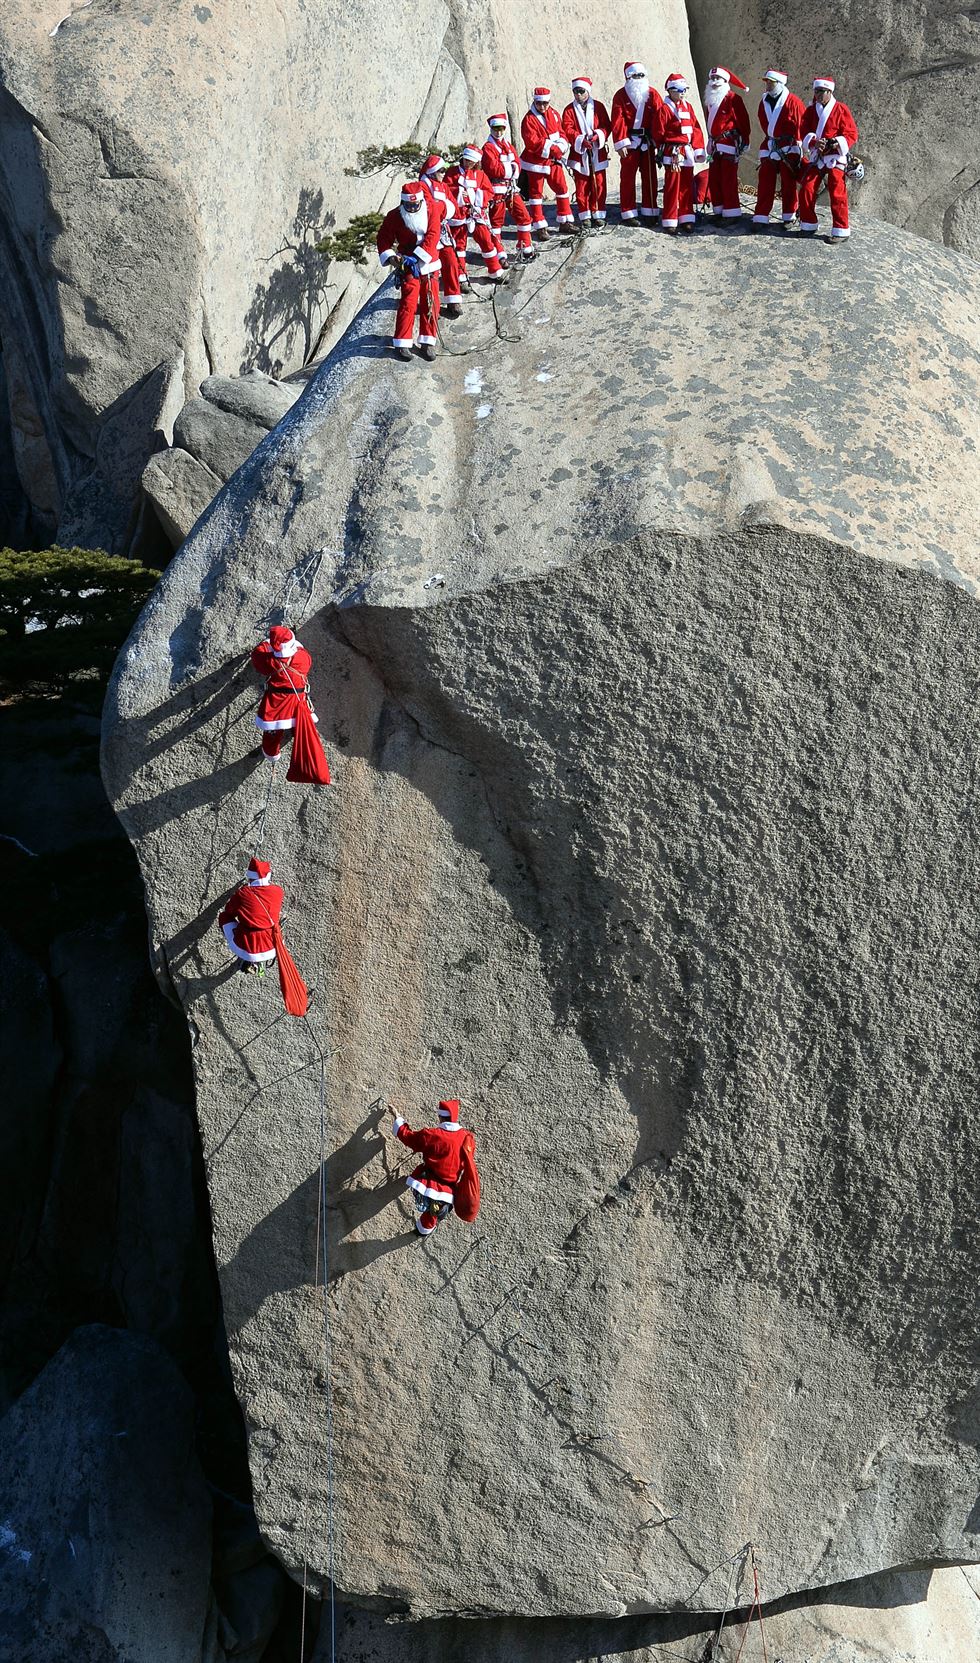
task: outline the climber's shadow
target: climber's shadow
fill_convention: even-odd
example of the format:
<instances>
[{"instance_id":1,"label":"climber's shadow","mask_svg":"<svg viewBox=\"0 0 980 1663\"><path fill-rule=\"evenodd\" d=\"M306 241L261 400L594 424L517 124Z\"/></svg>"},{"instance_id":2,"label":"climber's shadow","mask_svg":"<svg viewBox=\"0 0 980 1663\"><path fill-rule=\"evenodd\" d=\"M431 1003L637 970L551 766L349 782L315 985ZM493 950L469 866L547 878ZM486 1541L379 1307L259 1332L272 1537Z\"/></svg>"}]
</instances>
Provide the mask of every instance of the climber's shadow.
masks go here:
<instances>
[{"instance_id":1,"label":"climber's shadow","mask_svg":"<svg viewBox=\"0 0 980 1663\"><path fill-rule=\"evenodd\" d=\"M348 1139L323 1162L323 1191L318 1167L277 1206L264 1216L245 1239L228 1265L223 1282L226 1321L230 1334L240 1330L270 1295L313 1283L321 1192L326 1196L326 1277L332 1283L416 1242L415 1228L367 1241L349 1241L348 1237L385 1211L404 1188L404 1174L389 1171L379 1184L352 1184L356 1176L373 1161L387 1153L388 1144L379 1131L384 1108L372 1108ZM391 1222L405 1223L400 1214L393 1213Z\"/></svg>"}]
</instances>

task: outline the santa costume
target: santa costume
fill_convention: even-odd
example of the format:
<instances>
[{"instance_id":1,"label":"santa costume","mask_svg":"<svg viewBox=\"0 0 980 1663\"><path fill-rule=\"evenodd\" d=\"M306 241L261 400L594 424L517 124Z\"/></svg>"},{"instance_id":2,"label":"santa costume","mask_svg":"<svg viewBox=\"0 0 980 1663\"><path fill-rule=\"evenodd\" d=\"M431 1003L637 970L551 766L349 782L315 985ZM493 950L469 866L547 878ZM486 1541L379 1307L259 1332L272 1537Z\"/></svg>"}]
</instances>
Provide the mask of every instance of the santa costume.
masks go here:
<instances>
[{"instance_id":1,"label":"santa costume","mask_svg":"<svg viewBox=\"0 0 980 1663\"><path fill-rule=\"evenodd\" d=\"M738 92L749 90L745 83L722 65L710 69L704 96L708 141L710 194L713 212L717 219L736 220L741 218L738 178L738 158L750 142L751 126L748 111Z\"/></svg>"},{"instance_id":2,"label":"santa costume","mask_svg":"<svg viewBox=\"0 0 980 1663\"><path fill-rule=\"evenodd\" d=\"M305 1016L308 1001L307 990L282 939L281 922L284 893L281 887L271 882L271 864L254 856L249 863L244 882L232 894L216 920L229 949L240 960L240 969L262 972L266 966L276 963L285 1007L289 1015Z\"/></svg>"},{"instance_id":3,"label":"santa costume","mask_svg":"<svg viewBox=\"0 0 980 1663\"><path fill-rule=\"evenodd\" d=\"M646 69L640 62L630 61L624 65L624 85L614 95L611 114L611 130L614 147L620 158L620 219L626 225L638 223L636 183L639 174L641 188L639 218L652 222L657 218L657 178L655 152L662 135L662 101L658 92L650 84Z\"/></svg>"},{"instance_id":4,"label":"santa costume","mask_svg":"<svg viewBox=\"0 0 980 1663\"><path fill-rule=\"evenodd\" d=\"M313 660L286 625L271 627L268 638L255 647L251 656L252 667L267 680L255 720L262 735L262 753L274 765L279 758L283 735L293 734L293 748L287 780L304 783L330 784L330 774L323 748L316 732L317 717L311 708L308 681Z\"/></svg>"},{"instance_id":5,"label":"santa costume","mask_svg":"<svg viewBox=\"0 0 980 1663\"><path fill-rule=\"evenodd\" d=\"M490 228L498 255L503 256L502 228L508 215L516 228L518 252L526 259L534 259L531 244L531 217L519 189L521 167L516 149L507 137L507 116L501 112L488 117L489 134L481 153L482 170L490 181L493 195L489 208Z\"/></svg>"},{"instance_id":6,"label":"santa costume","mask_svg":"<svg viewBox=\"0 0 980 1663\"><path fill-rule=\"evenodd\" d=\"M410 359L416 315L419 315L419 343L426 358L435 357L439 311L439 295L437 279L441 269L438 249L443 214L431 208L421 181L408 181L402 187L399 205L387 213L377 234L377 248L382 266L395 264L399 272L401 291L391 346L405 360Z\"/></svg>"},{"instance_id":7,"label":"santa costume","mask_svg":"<svg viewBox=\"0 0 980 1663\"><path fill-rule=\"evenodd\" d=\"M493 186L481 166L482 152L477 146L468 144L462 149L460 162L446 173L446 184L456 200L456 212L451 221L462 277L466 276L468 239L471 235L479 248L490 282L504 282L506 278L494 240L490 220L490 207L493 200Z\"/></svg>"},{"instance_id":8,"label":"santa costume","mask_svg":"<svg viewBox=\"0 0 980 1663\"><path fill-rule=\"evenodd\" d=\"M758 107L758 117L764 136L760 150L757 196L753 219L755 226L768 224L778 183L781 193L782 223L787 226L795 220L798 190L798 175L802 156L801 133L805 109L802 100L788 91L788 76L781 70L771 69L765 72L766 91Z\"/></svg>"},{"instance_id":9,"label":"santa costume","mask_svg":"<svg viewBox=\"0 0 980 1663\"><path fill-rule=\"evenodd\" d=\"M420 175L420 182L423 187L428 205L441 214L441 223L438 248L441 272L441 287L447 317L459 316L461 309L460 269L451 221L458 211L456 201L445 182L447 164L438 154L432 154L427 158Z\"/></svg>"},{"instance_id":10,"label":"santa costume","mask_svg":"<svg viewBox=\"0 0 980 1663\"><path fill-rule=\"evenodd\" d=\"M466 1222L474 1222L480 1206L480 1184L476 1166L474 1134L459 1124L460 1100L441 1100L438 1107L439 1126L413 1132L403 1116L395 1112L393 1126L394 1135L407 1147L422 1156L422 1161L406 1179L416 1210L415 1228L423 1236L431 1234L441 1220L454 1210Z\"/></svg>"},{"instance_id":11,"label":"santa costume","mask_svg":"<svg viewBox=\"0 0 980 1663\"><path fill-rule=\"evenodd\" d=\"M799 212L801 233L813 235L817 230L816 199L821 183L826 180L832 215L831 241L840 242L850 236L845 170L850 149L857 142L858 130L849 108L835 97L835 81L829 77L818 77L813 80L813 92L829 91L831 97L825 102L812 102L805 110L802 126L803 163L799 189Z\"/></svg>"},{"instance_id":12,"label":"santa costume","mask_svg":"<svg viewBox=\"0 0 980 1663\"><path fill-rule=\"evenodd\" d=\"M695 108L686 97L688 84L682 72L674 72L666 82L666 97L663 107L664 184L663 189L662 227L669 233L676 234L679 229L692 232L696 223L695 203L696 199L695 165L705 160L705 138Z\"/></svg>"},{"instance_id":13,"label":"santa costume","mask_svg":"<svg viewBox=\"0 0 980 1663\"><path fill-rule=\"evenodd\" d=\"M583 76L572 79L573 100L564 109L561 120L563 134L570 145L570 165L574 174L577 208L580 224L604 224L606 216L606 173L609 162L608 140L611 134L611 119L604 105L593 97L591 79ZM588 95L580 99L575 96L579 91Z\"/></svg>"},{"instance_id":14,"label":"santa costume","mask_svg":"<svg viewBox=\"0 0 980 1663\"><path fill-rule=\"evenodd\" d=\"M568 155L569 145L563 134L559 117L550 104L551 92L546 86L534 87L532 105L523 118L521 125L522 149L520 164L528 178L528 203L534 234L540 238L547 238L547 230L543 206L544 187L546 182L556 198L556 222L560 228L574 225L566 175L563 164Z\"/></svg>"}]
</instances>

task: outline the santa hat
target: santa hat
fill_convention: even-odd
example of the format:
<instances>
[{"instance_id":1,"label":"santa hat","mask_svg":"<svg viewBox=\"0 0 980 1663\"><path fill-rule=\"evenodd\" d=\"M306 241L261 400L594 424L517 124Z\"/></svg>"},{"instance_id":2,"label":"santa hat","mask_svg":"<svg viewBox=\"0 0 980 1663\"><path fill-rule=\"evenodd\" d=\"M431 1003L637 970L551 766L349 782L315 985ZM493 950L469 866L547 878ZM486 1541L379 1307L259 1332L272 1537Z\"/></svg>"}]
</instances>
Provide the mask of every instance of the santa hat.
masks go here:
<instances>
[{"instance_id":1,"label":"santa hat","mask_svg":"<svg viewBox=\"0 0 980 1663\"><path fill-rule=\"evenodd\" d=\"M437 154L430 154L427 158L421 171L423 179L427 176L447 166L443 158Z\"/></svg>"},{"instance_id":2,"label":"santa hat","mask_svg":"<svg viewBox=\"0 0 980 1663\"><path fill-rule=\"evenodd\" d=\"M472 144L468 144L463 147L461 154L462 160L473 162L481 160L482 156L482 152L480 148Z\"/></svg>"},{"instance_id":3,"label":"santa hat","mask_svg":"<svg viewBox=\"0 0 980 1663\"><path fill-rule=\"evenodd\" d=\"M402 185L400 199L402 204L407 205L413 202L417 203L424 198L423 186L420 181L407 181Z\"/></svg>"},{"instance_id":4,"label":"santa hat","mask_svg":"<svg viewBox=\"0 0 980 1663\"><path fill-rule=\"evenodd\" d=\"M573 91L583 88L591 89L593 84L590 78L582 76L572 78L571 85Z\"/></svg>"},{"instance_id":5,"label":"santa hat","mask_svg":"<svg viewBox=\"0 0 980 1663\"><path fill-rule=\"evenodd\" d=\"M740 90L749 90L748 86L741 79L728 69L722 66L716 66L709 70L708 79L720 79L726 81L733 87Z\"/></svg>"},{"instance_id":6,"label":"santa hat","mask_svg":"<svg viewBox=\"0 0 980 1663\"><path fill-rule=\"evenodd\" d=\"M818 77L813 80L812 85L814 90L825 89L833 91L835 88L835 79L827 77Z\"/></svg>"},{"instance_id":7,"label":"santa hat","mask_svg":"<svg viewBox=\"0 0 980 1663\"><path fill-rule=\"evenodd\" d=\"M784 86L788 84L788 76L785 72L775 69L767 69L764 74L764 81L775 81Z\"/></svg>"},{"instance_id":8,"label":"santa hat","mask_svg":"<svg viewBox=\"0 0 980 1663\"><path fill-rule=\"evenodd\" d=\"M665 85L667 91L680 90L685 90L689 84L682 72L672 72L668 77Z\"/></svg>"},{"instance_id":9,"label":"santa hat","mask_svg":"<svg viewBox=\"0 0 980 1663\"><path fill-rule=\"evenodd\" d=\"M268 885L271 880L271 864L254 856L249 863L246 874L247 883L254 888Z\"/></svg>"},{"instance_id":10,"label":"santa hat","mask_svg":"<svg viewBox=\"0 0 980 1663\"><path fill-rule=\"evenodd\" d=\"M551 89L543 86L533 88L533 101L539 101L550 102L551 96Z\"/></svg>"},{"instance_id":11,"label":"santa hat","mask_svg":"<svg viewBox=\"0 0 980 1663\"><path fill-rule=\"evenodd\" d=\"M487 120L489 128L500 127L506 127L508 124L508 117L504 112L488 116Z\"/></svg>"},{"instance_id":12,"label":"santa hat","mask_svg":"<svg viewBox=\"0 0 980 1663\"><path fill-rule=\"evenodd\" d=\"M273 651L273 655L279 658L289 658L299 649L299 644L292 632L287 626L281 625L272 627L269 632L269 641Z\"/></svg>"},{"instance_id":13,"label":"santa hat","mask_svg":"<svg viewBox=\"0 0 980 1663\"><path fill-rule=\"evenodd\" d=\"M636 73L645 79L647 76L647 71L645 66L639 61L629 61L624 66L624 78L628 78L631 72Z\"/></svg>"},{"instance_id":14,"label":"santa hat","mask_svg":"<svg viewBox=\"0 0 980 1663\"><path fill-rule=\"evenodd\" d=\"M456 1099L440 1100L438 1107L439 1118L443 1122L454 1123L458 1121L460 1108L460 1101Z\"/></svg>"}]
</instances>

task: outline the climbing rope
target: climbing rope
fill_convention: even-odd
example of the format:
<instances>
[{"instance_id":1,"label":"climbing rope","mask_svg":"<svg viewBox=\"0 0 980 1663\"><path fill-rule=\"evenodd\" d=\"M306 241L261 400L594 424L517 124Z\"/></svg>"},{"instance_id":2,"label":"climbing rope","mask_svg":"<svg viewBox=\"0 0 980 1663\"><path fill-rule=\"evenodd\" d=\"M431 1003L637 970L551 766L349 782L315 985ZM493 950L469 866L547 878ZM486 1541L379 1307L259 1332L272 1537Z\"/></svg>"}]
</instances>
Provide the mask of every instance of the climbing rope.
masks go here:
<instances>
[{"instance_id":1,"label":"climbing rope","mask_svg":"<svg viewBox=\"0 0 980 1663\"><path fill-rule=\"evenodd\" d=\"M443 352L450 356L466 356L489 350L499 340L509 343L518 343L522 336L505 332L497 308L499 286L495 284L490 296L484 297L474 293L474 298L482 305L490 305L494 313L495 331L486 341L463 348L455 348L448 346L437 323L437 334ZM582 238L597 234L593 232L583 232L571 240L571 245L558 265L525 297L521 306L514 306L513 311L515 316L524 311L534 298L556 279L578 252Z\"/></svg>"},{"instance_id":2,"label":"climbing rope","mask_svg":"<svg viewBox=\"0 0 980 1663\"><path fill-rule=\"evenodd\" d=\"M754 1585L753 1600L748 1612L738 1650L736 1654L735 1663L739 1663L752 1622L754 1612L757 1615L764 1663L768 1663L768 1655L762 1610L761 1596L757 1564L753 1545L749 1544Z\"/></svg>"}]
</instances>

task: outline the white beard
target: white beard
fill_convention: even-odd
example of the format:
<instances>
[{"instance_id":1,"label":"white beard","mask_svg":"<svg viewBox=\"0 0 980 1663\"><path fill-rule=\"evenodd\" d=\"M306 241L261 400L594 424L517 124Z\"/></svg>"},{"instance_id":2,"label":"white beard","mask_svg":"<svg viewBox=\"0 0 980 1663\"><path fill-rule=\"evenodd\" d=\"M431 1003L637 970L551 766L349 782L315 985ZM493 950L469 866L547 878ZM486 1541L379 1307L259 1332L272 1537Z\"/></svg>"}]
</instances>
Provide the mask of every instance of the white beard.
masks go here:
<instances>
[{"instance_id":1,"label":"white beard","mask_svg":"<svg viewBox=\"0 0 980 1663\"><path fill-rule=\"evenodd\" d=\"M625 84L626 90L637 111L648 97L650 84L648 78L640 80L635 78L628 80Z\"/></svg>"},{"instance_id":2,"label":"white beard","mask_svg":"<svg viewBox=\"0 0 980 1663\"><path fill-rule=\"evenodd\" d=\"M428 227L428 217L427 204L423 201L421 207L411 213L404 205L400 205L400 213L403 222L408 229L415 234L418 241L424 240Z\"/></svg>"},{"instance_id":3,"label":"white beard","mask_svg":"<svg viewBox=\"0 0 980 1663\"><path fill-rule=\"evenodd\" d=\"M705 108L710 117L726 96L730 89L728 83L723 83L718 89L709 85L705 87L704 100Z\"/></svg>"}]
</instances>

